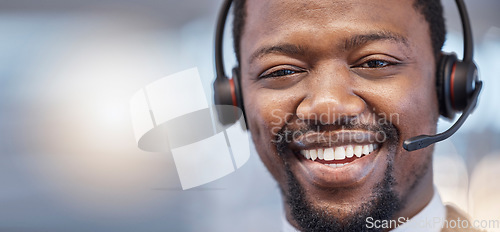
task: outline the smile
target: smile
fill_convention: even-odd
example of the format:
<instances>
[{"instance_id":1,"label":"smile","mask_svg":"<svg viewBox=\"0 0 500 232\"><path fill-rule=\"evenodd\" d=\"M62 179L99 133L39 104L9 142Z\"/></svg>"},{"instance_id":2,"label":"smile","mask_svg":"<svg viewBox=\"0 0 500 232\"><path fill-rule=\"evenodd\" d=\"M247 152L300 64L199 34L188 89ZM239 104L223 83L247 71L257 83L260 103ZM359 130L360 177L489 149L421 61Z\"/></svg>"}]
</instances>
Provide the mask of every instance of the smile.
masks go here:
<instances>
[{"instance_id":1,"label":"smile","mask_svg":"<svg viewBox=\"0 0 500 232\"><path fill-rule=\"evenodd\" d=\"M321 133L315 132L307 133L297 137L290 144L290 148L293 158L289 159L292 171L305 183L328 188L334 188L351 186L355 185L362 186L366 180L376 178L385 170L387 151L384 139L380 140L376 132L361 130L340 130Z\"/></svg>"},{"instance_id":2,"label":"smile","mask_svg":"<svg viewBox=\"0 0 500 232\"><path fill-rule=\"evenodd\" d=\"M303 157L309 160L318 162L333 168L339 168L349 164L355 160L370 154L375 150L377 150L379 145L375 143L375 144L364 145L360 145L350 144L346 146L339 146L335 147L314 149L306 150L299 150Z\"/></svg>"}]
</instances>

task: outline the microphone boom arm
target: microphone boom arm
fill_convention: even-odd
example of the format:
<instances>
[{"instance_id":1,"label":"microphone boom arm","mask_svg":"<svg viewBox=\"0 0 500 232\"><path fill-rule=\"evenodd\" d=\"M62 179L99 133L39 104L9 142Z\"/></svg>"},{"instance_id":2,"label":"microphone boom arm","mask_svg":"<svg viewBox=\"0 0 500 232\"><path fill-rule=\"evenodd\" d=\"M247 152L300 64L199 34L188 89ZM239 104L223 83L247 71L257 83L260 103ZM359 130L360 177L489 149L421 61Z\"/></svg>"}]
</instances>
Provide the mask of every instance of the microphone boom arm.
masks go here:
<instances>
[{"instance_id":1,"label":"microphone boom arm","mask_svg":"<svg viewBox=\"0 0 500 232\"><path fill-rule=\"evenodd\" d=\"M464 111L464 112L453 126L447 130L441 133L434 135L421 135L413 137L404 141L403 144L403 148L408 151L412 151L424 148L432 144L443 140L448 138L456 132L463 124L467 118L472 112L475 108L477 103L478 97L483 85L482 81L475 81L475 89L471 98L472 104L469 104Z\"/></svg>"}]
</instances>

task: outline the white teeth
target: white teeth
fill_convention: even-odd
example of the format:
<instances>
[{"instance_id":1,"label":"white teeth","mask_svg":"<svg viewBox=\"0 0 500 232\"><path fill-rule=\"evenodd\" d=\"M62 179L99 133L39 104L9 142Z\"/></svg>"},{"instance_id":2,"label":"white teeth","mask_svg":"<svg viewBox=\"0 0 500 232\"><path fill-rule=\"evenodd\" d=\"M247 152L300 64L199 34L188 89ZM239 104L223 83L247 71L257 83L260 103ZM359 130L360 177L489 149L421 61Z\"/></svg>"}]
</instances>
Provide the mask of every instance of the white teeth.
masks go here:
<instances>
[{"instance_id":1,"label":"white teeth","mask_svg":"<svg viewBox=\"0 0 500 232\"><path fill-rule=\"evenodd\" d=\"M328 148L324 150L324 159L325 161L329 161L334 160L334 153L333 148Z\"/></svg>"},{"instance_id":2,"label":"white teeth","mask_svg":"<svg viewBox=\"0 0 500 232\"><path fill-rule=\"evenodd\" d=\"M354 148L354 153L358 158L362 156L362 146L358 145L357 144Z\"/></svg>"},{"instance_id":3,"label":"white teeth","mask_svg":"<svg viewBox=\"0 0 500 232\"><path fill-rule=\"evenodd\" d=\"M348 165L348 163L345 163L341 164L324 164L333 168L338 168L342 167L346 165Z\"/></svg>"},{"instance_id":4,"label":"white teeth","mask_svg":"<svg viewBox=\"0 0 500 232\"><path fill-rule=\"evenodd\" d=\"M352 145L348 145L345 150L345 154L347 158L349 158L353 157L354 152L353 147Z\"/></svg>"},{"instance_id":5,"label":"white teeth","mask_svg":"<svg viewBox=\"0 0 500 232\"><path fill-rule=\"evenodd\" d=\"M324 149L320 149L316 150L319 151L317 153L318 159L319 159L323 160L324 158Z\"/></svg>"},{"instance_id":6,"label":"white teeth","mask_svg":"<svg viewBox=\"0 0 500 232\"><path fill-rule=\"evenodd\" d=\"M335 155L334 153L335 160L341 160L345 159L346 155L345 156L345 151L344 147L336 147L335 150Z\"/></svg>"},{"instance_id":7,"label":"white teeth","mask_svg":"<svg viewBox=\"0 0 500 232\"><path fill-rule=\"evenodd\" d=\"M309 150L301 150L301 154L307 159L310 159Z\"/></svg>"},{"instance_id":8,"label":"white teeth","mask_svg":"<svg viewBox=\"0 0 500 232\"><path fill-rule=\"evenodd\" d=\"M365 156L366 155L370 153L369 149L369 145L364 145L363 148L362 152Z\"/></svg>"},{"instance_id":9,"label":"white teeth","mask_svg":"<svg viewBox=\"0 0 500 232\"><path fill-rule=\"evenodd\" d=\"M309 152L310 156L313 161L316 160L317 156L317 150L309 150Z\"/></svg>"},{"instance_id":10,"label":"white teeth","mask_svg":"<svg viewBox=\"0 0 500 232\"><path fill-rule=\"evenodd\" d=\"M371 144L367 145L358 145L352 146L354 145L340 146L331 148L321 149L301 150L300 152L306 159L310 159L314 161L317 159L322 160L328 161L335 160L343 160L346 158L352 158L354 155L359 158L363 155L367 155L369 154L378 148L378 144Z\"/></svg>"}]
</instances>

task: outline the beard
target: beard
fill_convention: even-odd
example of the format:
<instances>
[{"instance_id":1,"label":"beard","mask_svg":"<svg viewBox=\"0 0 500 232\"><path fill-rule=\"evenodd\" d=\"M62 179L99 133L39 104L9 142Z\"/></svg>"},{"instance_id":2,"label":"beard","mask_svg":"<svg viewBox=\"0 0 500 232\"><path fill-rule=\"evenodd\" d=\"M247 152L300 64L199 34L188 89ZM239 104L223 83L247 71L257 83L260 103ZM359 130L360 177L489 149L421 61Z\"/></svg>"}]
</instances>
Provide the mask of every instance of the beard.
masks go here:
<instances>
[{"instance_id":1,"label":"beard","mask_svg":"<svg viewBox=\"0 0 500 232\"><path fill-rule=\"evenodd\" d=\"M278 151L284 162L287 179L286 191L282 191L286 201L289 206L291 215L302 231L380 231L384 228L367 228L367 218L372 218L372 221L379 220L388 220L392 218L398 210L402 208L403 202L398 196L394 189L396 183L393 173L393 164L394 156L398 143L399 133L393 124L388 123L373 125L351 124L343 125L342 128L381 131L386 135L386 143L388 147L389 154L387 158L387 167L384 173L384 177L380 182L376 183L370 197L364 202L359 202L359 207L347 210L337 210L337 214L327 207L321 208L315 206L306 198L307 194L290 168L290 166L285 156L285 150L287 146L284 142L276 144ZM298 130L291 130L285 125L277 135L284 139ZM301 129L301 133L310 129Z\"/></svg>"},{"instance_id":2,"label":"beard","mask_svg":"<svg viewBox=\"0 0 500 232\"><path fill-rule=\"evenodd\" d=\"M389 220L401 207L402 203L393 189L395 181L391 174L393 169L392 165L390 162L385 172L385 176L383 180L377 184L372 193L372 199L367 202L361 203L359 208L350 211L348 217L340 218L326 209L317 208L307 201L306 194L304 190L288 167L286 167L288 191L286 198L286 203L290 206L291 214L293 218L301 228L301 231L344 231L348 232L363 231L380 231L384 228L366 228L368 216L374 219L371 221L382 220Z\"/></svg>"}]
</instances>

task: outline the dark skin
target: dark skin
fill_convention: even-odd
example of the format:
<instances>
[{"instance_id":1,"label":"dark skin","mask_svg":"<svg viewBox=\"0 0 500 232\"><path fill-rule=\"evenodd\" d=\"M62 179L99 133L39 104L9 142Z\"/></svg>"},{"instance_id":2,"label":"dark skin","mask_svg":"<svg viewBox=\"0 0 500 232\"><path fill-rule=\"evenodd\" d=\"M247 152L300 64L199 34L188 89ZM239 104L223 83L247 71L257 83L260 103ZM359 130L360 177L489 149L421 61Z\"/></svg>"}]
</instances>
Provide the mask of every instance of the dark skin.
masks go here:
<instances>
[{"instance_id":1,"label":"dark skin","mask_svg":"<svg viewBox=\"0 0 500 232\"><path fill-rule=\"evenodd\" d=\"M371 191L382 179L387 168L387 162L392 156L396 183L394 190L404 203L392 218L412 217L427 205L433 194L431 159L433 146L409 153L401 147L404 140L417 135L434 133L439 115L435 87L435 60L432 50L428 25L424 18L413 6L413 1L401 0L344 1L330 0L248 0L246 7L247 16L241 42L241 67L243 96L248 124L260 158L284 191L284 199L287 194L285 162L289 163L291 170L306 193L306 199L316 208L326 208L340 218L346 218L369 198L373 197ZM370 155L360 158L344 168L333 169L313 161L299 158L297 154L302 147L292 142L285 148L283 156L279 154L273 141L279 129L286 124L291 128L298 128L311 123L325 125L320 131L337 136L344 132L334 126L339 116L350 118L366 118L383 115L398 114L398 120L392 122L399 132L398 146L391 152L386 143L381 143L379 148ZM287 218L293 226L298 227L290 213L290 207L285 203ZM356 129L355 131L370 137L372 132ZM329 115L320 119L311 115ZM311 149L318 144L311 143L306 145Z\"/></svg>"}]
</instances>

